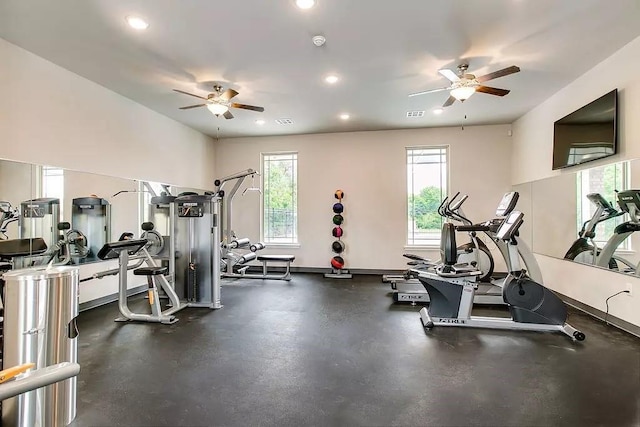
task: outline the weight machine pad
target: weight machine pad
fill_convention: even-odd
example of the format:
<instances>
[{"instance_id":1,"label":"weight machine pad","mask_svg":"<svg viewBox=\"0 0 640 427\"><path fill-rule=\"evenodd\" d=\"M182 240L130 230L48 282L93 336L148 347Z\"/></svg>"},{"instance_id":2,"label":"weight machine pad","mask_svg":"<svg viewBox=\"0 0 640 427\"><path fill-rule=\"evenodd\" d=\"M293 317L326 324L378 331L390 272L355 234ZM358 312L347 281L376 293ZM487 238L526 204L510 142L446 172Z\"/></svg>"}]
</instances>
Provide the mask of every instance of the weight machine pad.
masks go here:
<instances>
[{"instance_id":1,"label":"weight machine pad","mask_svg":"<svg viewBox=\"0 0 640 427\"><path fill-rule=\"evenodd\" d=\"M259 261L272 261L291 262L295 260L295 256L293 255L261 255L257 257L258 262Z\"/></svg>"}]
</instances>

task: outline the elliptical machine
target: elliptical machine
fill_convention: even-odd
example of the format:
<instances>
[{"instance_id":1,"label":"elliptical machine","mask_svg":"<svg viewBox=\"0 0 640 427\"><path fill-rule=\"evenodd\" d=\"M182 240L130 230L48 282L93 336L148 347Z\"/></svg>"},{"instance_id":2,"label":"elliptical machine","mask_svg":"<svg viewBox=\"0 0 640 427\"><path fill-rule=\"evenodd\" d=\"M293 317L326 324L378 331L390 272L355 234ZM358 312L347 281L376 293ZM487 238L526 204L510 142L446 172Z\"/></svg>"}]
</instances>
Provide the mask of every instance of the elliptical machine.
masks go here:
<instances>
[{"instance_id":1,"label":"elliptical machine","mask_svg":"<svg viewBox=\"0 0 640 427\"><path fill-rule=\"evenodd\" d=\"M629 215L630 220L622 223L615 228L614 232L600 252L596 260L596 265L605 268L610 268L612 260L618 261L622 259L615 256L615 252L625 239L635 232L640 231L640 189L622 191L617 193L618 204L621 210ZM640 270L637 266L630 263L625 263L626 268L621 269L619 263L617 266L619 271L630 274L636 275L640 275Z\"/></svg>"},{"instance_id":2,"label":"elliptical machine","mask_svg":"<svg viewBox=\"0 0 640 427\"><path fill-rule=\"evenodd\" d=\"M595 241L596 234L595 230L599 223L624 215L625 211L619 211L599 193L592 193L585 196L596 208L591 218L584 223L578 235L578 239L575 240L563 258L575 262L594 265L601 251ZM635 267L625 260L616 256L612 256L609 260L608 267L613 270L618 270L619 262L631 268Z\"/></svg>"},{"instance_id":3,"label":"elliptical machine","mask_svg":"<svg viewBox=\"0 0 640 427\"><path fill-rule=\"evenodd\" d=\"M515 237L519 228L523 222L523 213L514 210L503 222L496 234L496 238L506 243L509 251L509 274L505 280L502 292L504 301L509 307L512 319L471 316L474 295L478 286L477 279L481 272L466 265L457 264L457 251L454 224L446 223L442 227L441 246L442 265L438 266L434 272L419 272L418 278L429 294L431 299L430 306L420 309L420 315L423 326L428 329L438 326L450 326L534 331L559 331L578 341L585 340L585 334L566 323L567 309L563 301L547 288L529 278L521 267ZM477 231L488 231L489 225L466 226L467 230L473 227Z\"/></svg>"}]
</instances>

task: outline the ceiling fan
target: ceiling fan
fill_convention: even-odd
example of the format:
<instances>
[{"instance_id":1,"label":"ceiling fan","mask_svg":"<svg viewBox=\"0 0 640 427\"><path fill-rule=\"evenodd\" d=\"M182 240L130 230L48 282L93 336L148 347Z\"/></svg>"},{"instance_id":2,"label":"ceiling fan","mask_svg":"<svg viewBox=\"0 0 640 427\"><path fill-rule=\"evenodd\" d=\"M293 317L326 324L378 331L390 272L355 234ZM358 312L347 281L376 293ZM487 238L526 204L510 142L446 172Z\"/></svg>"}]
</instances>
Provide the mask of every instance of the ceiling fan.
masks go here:
<instances>
[{"instance_id":1,"label":"ceiling fan","mask_svg":"<svg viewBox=\"0 0 640 427\"><path fill-rule=\"evenodd\" d=\"M453 71L449 69L442 69L437 71L451 82L451 85L447 87L424 91L410 94L409 97L417 96L441 91L450 90L450 95L443 105L443 107L447 107L453 104L457 100L463 102L476 92L499 96L506 96L511 90L502 89L486 86L480 84L487 81L519 72L520 68L516 66L512 66L478 77L472 74L467 74L468 64L462 63L457 68L457 74Z\"/></svg>"},{"instance_id":2,"label":"ceiling fan","mask_svg":"<svg viewBox=\"0 0 640 427\"><path fill-rule=\"evenodd\" d=\"M217 117L222 115L227 119L231 119L235 116L229 111L229 108L236 108L250 110L260 112L264 112L264 108L262 107L255 106L230 102L231 99L239 94L238 92L232 89L226 89L223 93L221 85L215 85L213 93L208 94L206 98L204 97L176 89L172 89L176 92L192 96L206 101L205 103L181 107L182 110L201 107L207 107L211 113Z\"/></svg>"}]
</instances>

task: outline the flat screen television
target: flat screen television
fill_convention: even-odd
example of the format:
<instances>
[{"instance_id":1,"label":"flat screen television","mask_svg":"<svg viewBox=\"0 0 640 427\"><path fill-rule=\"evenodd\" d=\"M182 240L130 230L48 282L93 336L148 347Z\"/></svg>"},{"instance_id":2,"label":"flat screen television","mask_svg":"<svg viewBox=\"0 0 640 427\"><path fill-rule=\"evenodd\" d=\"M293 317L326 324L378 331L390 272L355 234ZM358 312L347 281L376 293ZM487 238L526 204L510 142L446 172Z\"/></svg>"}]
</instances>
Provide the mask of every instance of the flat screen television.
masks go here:
<instances>
[{"instance_id":1,"label":"flat screen television","mask_svg":"<svg viewBox=\"0 0 640 427\"><path fill-rule=\"evenodd\" d=\"M611 156L617 153L617 88L610 92L564 117L554 122L553 163L553 170L564 168L577 165Z\"/></svg>"}]
</instances>

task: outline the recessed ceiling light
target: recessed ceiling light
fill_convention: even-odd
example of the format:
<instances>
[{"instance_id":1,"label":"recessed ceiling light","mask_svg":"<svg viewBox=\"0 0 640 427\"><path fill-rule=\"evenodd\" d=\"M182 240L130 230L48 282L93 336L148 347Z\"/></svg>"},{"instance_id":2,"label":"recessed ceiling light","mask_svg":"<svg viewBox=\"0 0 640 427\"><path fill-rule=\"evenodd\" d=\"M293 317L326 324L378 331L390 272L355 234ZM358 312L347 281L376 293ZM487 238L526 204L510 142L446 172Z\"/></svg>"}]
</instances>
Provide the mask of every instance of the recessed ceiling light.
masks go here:
<instances>
[{"instance_id":1,"label":"recessed ceiling light","mask_svg":"<svg viewBox=\"0 0 640 427\"><path fill-rule=\"evenodd\" d=\"M127 23L133 28L139 30L144 30L148 28L149 24L141 18L134 16L127 16L126 19Z\"/></svg>"},{"instance_id":2,"label":"recessed ceiling light","mask_svg":"<svg viewBox=\"0 0 640 427\"><path fill-rule=\"evenodd\" d=\"M344 113L340 115L340 119L344 120L348 120L350 117L350 115L345 113Z\"/></svg>"},{"instance_id":3,"label":"recessed ceiling light","mask_svg":"<svg viewBox=\"0 0 640 427\"><path fill-rule=\"evenodd\" d=\"M329 83L330 84L334 84L338 82L339 78L338 76L334 75L329 75L325 77L325 82Z\"/></svg>"},{"instance_id":4,"label":"recessed ceiling light","mask_svg":"<svg viewBox=\"0 0 640 427\"><path fill-rule=\"evenodd\" d=\"M265 120L261 119L259 119L255 121L256 124L261 126L265 124L266 123Z\"/></svg>"},{"instance_id":5,"label":"recessed ceiling light","mask_svg":"<svg viewBox=\"0 0 640 427\"><path fill-rule=\"evenodd\" d=\"M442 114L444 110L441 108L437 108L433 110L433 114L438 115Z\"/></svg>"},{"instance_id":6,"label":"recessed ceiling light","mask_svg":"<svg viewBox=\"0 0 640 427\"><path fill-rule=\"evenodd\" d=\"M301 9L308 9L312 8L315 4L316 3L315 0L296 0L296 5Z\"/></svg>"}]
</instances>

